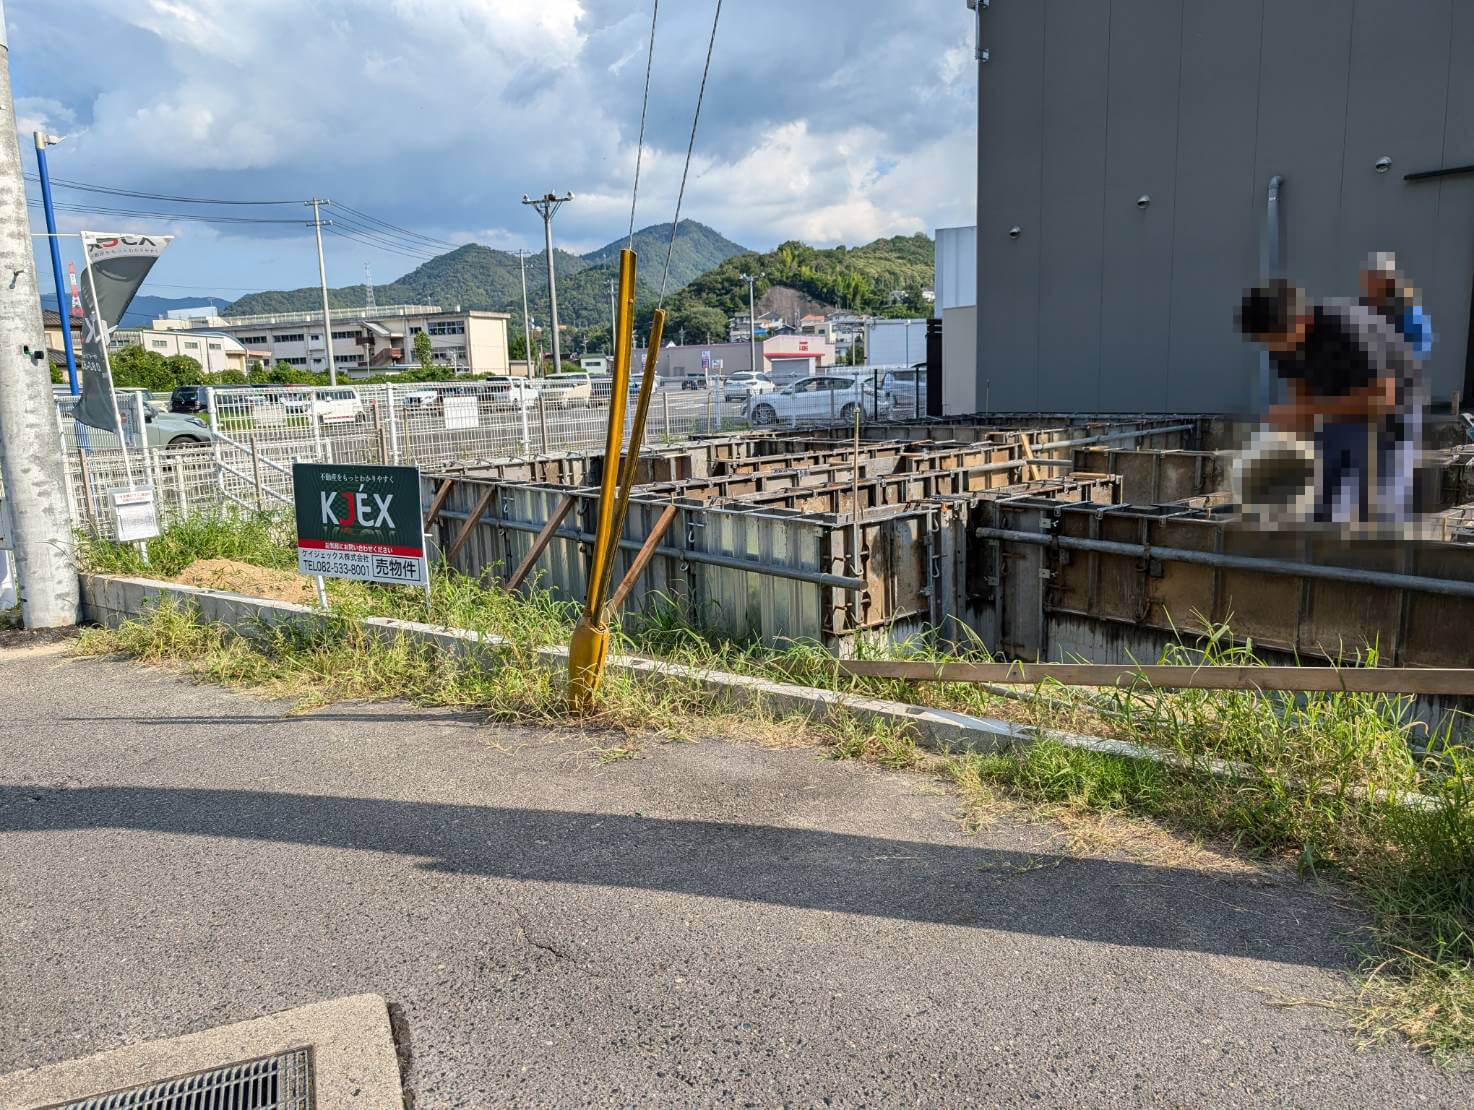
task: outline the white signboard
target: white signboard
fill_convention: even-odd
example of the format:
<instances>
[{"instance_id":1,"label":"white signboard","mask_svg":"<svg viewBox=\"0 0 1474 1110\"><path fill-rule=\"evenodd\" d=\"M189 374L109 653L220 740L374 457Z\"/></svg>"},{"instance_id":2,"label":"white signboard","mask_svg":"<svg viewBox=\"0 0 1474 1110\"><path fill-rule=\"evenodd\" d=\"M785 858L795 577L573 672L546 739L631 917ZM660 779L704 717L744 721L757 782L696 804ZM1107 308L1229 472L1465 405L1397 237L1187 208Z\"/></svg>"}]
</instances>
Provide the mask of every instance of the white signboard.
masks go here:
<instances>
[{"instance_id":1,"label":"white signboard","mask_svg":"<svg viewBox=\"0 0 1474 1110\"><path fill-rule=\"evenodd\" d=\"M135 489L121 488L109 490L108 494L115 522L117 540L124 542L140 541L156 537L160 534L153 487L140 487Z\"/></svg>"},{"instance_id":2,"label":"white signboard","mask_svg":"<svg viewBox=\"0 0 1474 1110\"><path fill-rule=\"evenodd\" d=\"M299 548L299 573L306 575L345 578L386 584L422 586L426 583L426 560L422 557L411 557L332 548L318 549Z\"/></svg>"},{"instance_id":3,"label":"white signboard","mask_svg":"<svg viewBox=\"0 0 1474 1110\"><path fill-rule=\"evenodd\" d=\"M258 427L281 427L287 424L287 412L285 406L280 403L268 403L252 406L252 417L254 424Z\"/></svg>"},{"instance_id":4,"label":"white signboard","mask_svg":"<svg viewBox=\"0 0 1474 1110\"><path fill-rule=\"evenodd\" d=\"M447 395L442 400L445 430L460 430L478 427L479 422L479 405L477 396L455 396Z\"/></svg>"}]
</instances>

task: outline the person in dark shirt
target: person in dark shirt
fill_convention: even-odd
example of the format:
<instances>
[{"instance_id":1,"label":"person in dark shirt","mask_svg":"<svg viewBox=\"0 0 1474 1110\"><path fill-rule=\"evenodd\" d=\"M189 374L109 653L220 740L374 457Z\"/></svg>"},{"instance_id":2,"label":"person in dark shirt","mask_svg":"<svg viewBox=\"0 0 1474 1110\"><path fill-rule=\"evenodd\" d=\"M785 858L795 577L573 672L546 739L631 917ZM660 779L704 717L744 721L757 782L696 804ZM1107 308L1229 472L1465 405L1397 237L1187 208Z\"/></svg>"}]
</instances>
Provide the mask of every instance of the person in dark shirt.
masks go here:
<instances>
[{"instance_id":1,"label":"person in dark shirt","mask_svg":"<svg viewBox=\"0 0 1474 1110\"><path fill-rule=\"evenodd\" d=\"M1270 408L1265 418L1270 425L1315 442L1319 467L1315 517L1318 521L1403 521L1411 515L1413 464L1422 406L1413 353L1394 327L1374 309L1351 300L1330 300L1313 306L1293 283L1278 280L1249 291L1241 302L1237 320L1242 333L1266 346L1277 373L1287 381L1289 399Z\"/></svg>"}]
</instances>

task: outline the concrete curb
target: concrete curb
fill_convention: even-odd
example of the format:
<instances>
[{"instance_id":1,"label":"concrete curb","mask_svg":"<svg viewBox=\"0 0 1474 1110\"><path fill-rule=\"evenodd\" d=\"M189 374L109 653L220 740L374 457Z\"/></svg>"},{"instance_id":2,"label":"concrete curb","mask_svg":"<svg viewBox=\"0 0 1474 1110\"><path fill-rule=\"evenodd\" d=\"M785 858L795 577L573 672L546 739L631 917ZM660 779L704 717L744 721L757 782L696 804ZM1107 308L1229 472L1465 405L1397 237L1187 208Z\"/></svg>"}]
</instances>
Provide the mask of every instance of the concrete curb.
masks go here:
<instances>
[{"instance_id":1,"label":"concrete curb","mask_svg":"<svg viewBox=\"0 0 1474 1110\"><path fill-rule=\"evenodd\" d=\"M779 713L798 713L827 719L842 716L909 726L926 746L941 750L995 751L1017 743L1033 743L1039 731L1009 722L938 709L848 694L632 656L610 656L608 671L633 676L672 678L693 682L714 694L730 697L737 706L752 706ZM85 616L110 628L168 602L195 608L204 621L225 623L248 636L254 627L274 628L324 620L324 613L312 607L149 579L87 574L81 577ZM388 643L407 637L462 659L479 649L507 643L495 635L371 616L359 622L366 631ZM567 648L550 645L535 652L539 664L564 671L567 666ZM1109 742L1080 737L1072 739L1085 746ZM1070 743L1069 734L1051 734Z\"/></svg>"},{"instance_id":2,"label":"concrete curb","mask_svg":"<svg viewBox=\"0 0 1474 1110\"><path fill-rule=\"evenodd\" d=\"M313 1051L313 1076L317 1107L328 1108L356 1107L365 1110L403 1110L398 1061L386 1001L377 994L361 994L315 1004L173 1038L140 1043L81 1058L30 1068L0 1077L0 1106L47 1106L76 1101L310 1046Z\"/></svg>"},{"instance_id":3,"label":"concrete curb","mask_svg":"<svg viewBox=\"0 0 1474 1110\"><path fill-rule=\"evenodd\" d=\"M632 656L610 656L607 670L632 676L675 678L696 683L713 694L729 697L737 705L828 720L844 717L911 728L922 746L941 752L992 752L1048 739L1072 748L1135 759L1232 778L1257 778L1257 772L1246 763L1210 758L1196 759L1130 742L1033 727L946 710L855 695ZM255 626L280 627L301 622L322 622L324 613L311 607L156 580L87 574L80 576L84 613L88 619L112 627L167 601L196 607L203 620L224 623L247 635ZM361 627L387 644L408 637L459 658L468 658L480 647L494 647L508 642L494 635L380 617L361 618ZM568 650L560 645L536 649L538 664L566 671ZM1437 809L1437 799L1407 794L1399 800L1411 809ZM1374 796L1385 801L1385 791Z\"/></svg>"}]
</instances>

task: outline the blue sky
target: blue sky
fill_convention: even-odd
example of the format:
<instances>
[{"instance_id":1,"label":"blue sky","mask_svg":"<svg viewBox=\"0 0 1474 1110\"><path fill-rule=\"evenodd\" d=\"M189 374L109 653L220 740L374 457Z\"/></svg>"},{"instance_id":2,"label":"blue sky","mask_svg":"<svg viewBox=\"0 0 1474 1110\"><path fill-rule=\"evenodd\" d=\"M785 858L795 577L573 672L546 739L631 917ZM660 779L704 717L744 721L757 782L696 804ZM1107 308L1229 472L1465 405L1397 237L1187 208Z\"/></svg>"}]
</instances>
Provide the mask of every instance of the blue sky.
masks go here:
<instances>
[{"instance_id":1,"label":"blue sky","mask_svg":"<svg viewBox=\"0 0 1474 1110\"><path fill-rule=\"evenodd\" d=\"M431 239L327 237L331 283L357 283L370 262L375 283L388 282L449 242L541 248L541 225L519 197L552 189L577 193L554 224L560 246L583 251L610 241L627 228L651 10L645 0L7 0L12 75L25 167L33 172L31 130L70 136L49 152L52 177L175 196L292 201L320 195ZM972 61L971 12L958 0L725 0L683 212L757 249L794 237L823 246L974 221L976 69ZM160 212L196 212L289 222L224 225L74 212L59 213L61 229L168 231L178 236L145 291L172 297L316 284L316 255L301 205L205 206L58 190L57 202ZM713 11L712 0L663 0L658 24L637 223L642 226L671 218ZM41 285L49 290L49 263L42 254ZM342 212L340 229L364 221Z\"/></svg>"}]
</instances>

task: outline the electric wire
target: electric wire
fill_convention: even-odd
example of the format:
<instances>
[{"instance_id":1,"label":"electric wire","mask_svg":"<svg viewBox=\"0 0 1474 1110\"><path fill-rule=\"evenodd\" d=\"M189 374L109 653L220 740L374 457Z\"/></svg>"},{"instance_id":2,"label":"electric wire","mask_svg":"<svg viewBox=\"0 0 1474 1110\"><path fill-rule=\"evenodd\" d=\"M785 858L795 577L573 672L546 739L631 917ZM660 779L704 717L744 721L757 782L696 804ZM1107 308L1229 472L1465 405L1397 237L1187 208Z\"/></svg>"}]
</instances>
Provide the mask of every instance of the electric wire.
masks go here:
<instances>
[{"instance_id":1,"label":"electric wire","mask_svg":"<svg viewBox=\"0 0 1474 1110\"><path fill-rule=\"evenodd\" d=\"M707 81L722 4L722 0L716 0L713 22L700 86L682 175L660 288L658 306L663 307L673 249L679 225L680 212L689 171L705 88Z\"/></svg>"},{"instance_id":2,"label":"electric wire","mask_svg":"<svg viewBox=\"0 0 1474 1110\"><path fill-rule=\"evenodd\" d=\"M628 249L633 251L633 236L635 225L637 199L644 137L646 126L656 30L656 23L658 15L659 0L653 0L650 32L647 55L647 67L645 77L633 188L629 226L629 236Z\"/></svg>"},{"instance_id":3,"label":"electric wire","mask_svg":"<svg viewBox=\"0 0 1474 1110\"><path fill-rule=\"evenodd\" d=\"M177 213L80 205L56 201L53 206L58 211L86 214L98 214L134 218L149 218L168 221L184 221L227 224L251 224L292 225L299 224L301 220L252 217L215 216L198 213ZM27 199L27 206L36 209L44 209L43 201Z\"/></svg>"},{"instance_id":4,"label":"electric wire","mask_svg":"<svg viewBox=\"0 0 1474 1110\"><path fill-rule=\"evenodd\" d=\"M55 177L51 177L51 185L68 189L119 196L179 203L242 205L277 205L298 204L302 202L289 200L244 200L217 198L201 198L170 195L144 191L122 189ZM23 175L27 180L39 182L39 175L27 172Z\"/></svg>"},{"instance_id":5,"label":"electric wire","mask_svg":"<svg viewBox=\"0 0 1474 1110\"><path fill-rule=\"evenodd\" d=\"M382 227L423 241L428 244L454 249L464 245L432 237L404 228L368 214L339 202L332 202L331 207L342 210Z\"/></svg>"}]
</instances>

